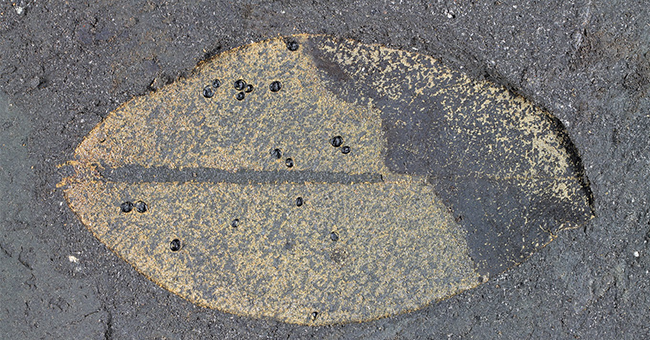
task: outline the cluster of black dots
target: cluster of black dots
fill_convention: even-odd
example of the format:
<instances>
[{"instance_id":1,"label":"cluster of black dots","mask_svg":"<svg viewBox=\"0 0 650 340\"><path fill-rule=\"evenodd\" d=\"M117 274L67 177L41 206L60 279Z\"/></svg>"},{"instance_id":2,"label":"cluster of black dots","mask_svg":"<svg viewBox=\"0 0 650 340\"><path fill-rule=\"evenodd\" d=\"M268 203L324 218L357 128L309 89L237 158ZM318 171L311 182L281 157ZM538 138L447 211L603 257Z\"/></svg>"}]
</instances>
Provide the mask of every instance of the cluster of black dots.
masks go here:
<instances>
[{"instance_id":1,"label":"cluster of black dots","mask_svg":"<svg viewBox=\"0 0 650 340\"><path fill-rule=\"evenodd\" d=\"M334 136L330 141L331 145L336 148L342 147L341 148L341 153L345 154L349 154L351 151L351 149L348 145L342 146L343 142L343 138L340 136Z\"/></svg>"},{"instance_id":2,"label":"cluster of black dots","mask_svg":"<svg viewBox=\"0 0 650 340\"><path fill-rule=\"evenodd\" d=\"M341 154L348 154L351 152L351 148L348 145L342 146L343 142L343 138L340 136L334 136L330 141L331 145L336 148L341 147ZM282 159L282 150L278 148L275 148L270 151L272 158L277 159ZM285 159L285 166L288 168L294 168L294 160L289 157Z\"/></svg>"},{"instance_id":3,"label":"cluster of black dots","mask_svg":"<svg viewBox=\"0 0 650 340\"><path fill-rule=\"evenodd\" d=\"M253 84L248 84L243 79L239 79L233 82L235 91L238 91L234 98L240 101L245 99L247 93L253 92L254 88ZM203 96L206 98L212 98L216 91L221 85L220 79L215 79L210 86L209 84L203 88ZM147 211L146 204L139 200L135 205L129 202L122 203L122 212L130 212L134 205L140 213ZM341 147L341 154L349 154L352 149L348 146L343 146L343 138L340 136L335 136L330 141L331 145L336 148ZM182 247L182 242L176 238L170 242L170 250L177 253ZM280 81L274 81L269 84L269 90L276 93L282 89L282 85ZM297 51L299 48L299 44L293 40L286 41L286 46L289 51ZM283 158L281 149L276 148L270 151L272 157L279 160ZM289 157L285 159L284 163L287 168L294 168L294 160ZM332 231L329 236L331 241L336 242L339 240L339 235L336 231ZM238 228L240 225L240 220L236 218L229 223L232 228ZM303 206L305 200L301 197L297 197L294 204L298 207ZM310 314L312 320L317 319L318 313L315 311Z\"/></svg>"},{"instance_id":4,"label":"cluster of black dots","mask_svg":"<svg viewBox=\"0 0 650 340\"><path fill-rule=\"evenodd\" d=\"M341 147L342 154L349 154L352 149L348 146L343 146L343 140L342 136L335 136L330 140L330 144L334 147L337 148ZM278 148L273 148L270 152L271 157L278 160L283 158L282 150ZM294 160L289 157L285 159L285 166L288 168L294 168ZM333 242L337 242L339 240L339 236L337 232L333 231L330 234L330 238ZM304 203L304 199L301 197L297 197L295 203L297 207L301 207Z\"/></svg>"},{"instance_id":5,"label":"cluster of black dots","mask_svg":"<svg viewBox=\"0 0 650 340\"><path fill-rule=\"evenodd\" d=\"M245 93L251 93L253 90L253 85L249 84L246 83L243 79L239 79L234 82L234 90L239 91L236 95L235 98L240 101L244 99L245 97Z\"/></svg>"},{"instance_id":6,"label":"cluster of black dots","mask_svg":"<svg viewBox=\"0 0 650 340\"><path fill-rule=\"evenodd\" d=\"M233 86L236 91L238 91L235 96L236 99L240 101L245 99L247 93L252 93L255 87L251 84L247 84L243 79L239 79L233 82ZM215 79L212 84L204 87L202 93L205 98L211 98L215 95L215 90L221 86L221 83L219 79ZM269 90L272 92L277 92L281 90L282 86L281 81L272 81L269 86Z\"/></svg>"},{"instance_id":7,"label":"cluster of black dots","mask_svg":"<svg viewBox=\"0 0 650 340\"><path fill-rule=\"evenodd\" d=\"M134 203L130 201L124 201L120 206L121 212L126 213L130 213L135 208L136 211L140 213L144 213L149 209L146 203L142 201L137 201ZM180 240L176 238L170 242L170 251L176 252L181 249L182 245Z\"/></svg>"},{"instance_id":8,"label":"cluster of black dots","mask_svg":"<svg viewBox=\"0 0 650 340\"><path fill-rule=\"evenodd\" d=\"M241 100L245 99L246 93L251 93L254 88L252 84L247 84L243 79L239 79L234 82L234 87L237 92L235 96L236 99L241 101ZM211 98L215 95L215 90L220 87L221 83L219 79L215 79L210 86L209 84L203 88L203 96L206 98ZM269 84L269 90L272 92L277 92L281 90L282 86L281 81L274 81ZM296 51L299 49L299 45L295 40L291 40L286 42L286 46L289 51Z\"/></svg>"},{"instance_id":9,"label":"cluster of black dots","mask_svg":"<svg viewBox=\"0 0 650 340\"><path fill-rule=\"evenodd\" d=\"M214 90L215 90L220 87L221 83L219 79L215 79L212 83L211 85L208 85L203 88L203 96L206 98L212 98L214 95Z\"/></svg>"},{"instance_id":10,"label":"cluster of black dots","mask_svg":"<svg viewBox=\"0 0 650 340\"><path fill-rule=\"evenodd\" d=\"M142 201L138 201L134 203L133 203L129 201L126 201L120 205L120 208L123 213L127 213L131 212L134 207L136 211L140 213L145 213L148 209L147 205L146 203Z\"/></svg>"}]
</instances>

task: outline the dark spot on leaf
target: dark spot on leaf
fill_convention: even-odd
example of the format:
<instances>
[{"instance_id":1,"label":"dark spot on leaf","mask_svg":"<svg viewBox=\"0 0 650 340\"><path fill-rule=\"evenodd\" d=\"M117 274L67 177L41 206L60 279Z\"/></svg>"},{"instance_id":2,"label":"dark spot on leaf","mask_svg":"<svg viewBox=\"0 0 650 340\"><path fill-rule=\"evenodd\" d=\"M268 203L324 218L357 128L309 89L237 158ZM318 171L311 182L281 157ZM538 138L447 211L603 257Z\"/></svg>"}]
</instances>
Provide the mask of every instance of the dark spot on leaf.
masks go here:
<instances>
[{"instance_id":1,"label":"dark spot on leaf","mask_svg":"<svg viewBox=\"0 0 650 340\"><path fill-rule=\"evenodd\" d=\"M330 259L334 262L338 264L342 263L346 260L348 256L347 251L341 248L336 248L331 251L330 255Z\"/></svg>"},{"instance_id":2,"label":"dark spot on leaf","mask_svg":"<svg viewBox=\"0 0 650 340\"><path fill-rule=\"evenodd\" d=\"M136 210L140 213L143 213L147 211L148 209L147 205L145 202L141 201L137 201L135 204L135 206Z\"/></svg>"},{"instance_id":3,"label":"dark spot on leaf","mask_svg":"<svg viewBox=\"0 0 650 340\"><path fill-rule=\"evenodd\" d=\"M205 98L209 98L213 97L214 93L212 88L209 86L205 86L203 90L203 95Z\"/></svg>"},{"instance_id":4,"label":"dark spot on leaf","mask_svg":"<svg viewBox=\"0 0 650 340\"><path fill-rule=\"evenodd\" d=\"M342 144L343 140L341 136L336 136L332 138L330 142L334 147L340 147Z\"/></svg>"},{"instance_id":5,"label":"dark spot on leaf","mask_svg":"<svg viewBox=\"0 0 650 340\"><path fill-rule=\"evenodd\" d=\"M294 51L298 50L299 46L299 45L296 41L292 40L291 40L287 42L286 45L289 51Z\"/></svg>"},{"instance_id":6,"label":"dark spot on leaf","mask_svg":"<svg viewBox=\"0 0 650 340\"><path fill-rule=\"evenodd\" d=\"M178 251L180 250L182 245L181 246L181 241L178 239L173 239L170 243L170 250L174 252Z\"/></svg>"},{"instance_id":7,"label":"dark spot on leaf","mask_svg":"<svg viewBox=\"0 0 650 340\"><path fill-rule=\"evenodd\" d=\"M234 87L237 91L241 91L244 90L245 86L246 86L246 82L244 80L240 79L234 82Z\"/></svg>"},{"instance_id":8,"label":"dark spot on leaf","mask_svg":"<svg viewBox=\"0 0 650 340\"><path fill-rule=\"evenodd\" d=\"M274 92L278 92L281 88L282 86L280 82L278 81L273 81L269 86L270 91Z\"/></svg>"},{"instance_id":9,"label":"dark spot on leaf","mask_svg":"<svg viewBox=\"0 0 650 340\"><path fill-rule=\"evenodd\" d=\"M129 202L131 201L127 201L123 203L120 206L122 212L127 213L131 211L133 207L133 203Z\"/></svg>"}]
</instances>

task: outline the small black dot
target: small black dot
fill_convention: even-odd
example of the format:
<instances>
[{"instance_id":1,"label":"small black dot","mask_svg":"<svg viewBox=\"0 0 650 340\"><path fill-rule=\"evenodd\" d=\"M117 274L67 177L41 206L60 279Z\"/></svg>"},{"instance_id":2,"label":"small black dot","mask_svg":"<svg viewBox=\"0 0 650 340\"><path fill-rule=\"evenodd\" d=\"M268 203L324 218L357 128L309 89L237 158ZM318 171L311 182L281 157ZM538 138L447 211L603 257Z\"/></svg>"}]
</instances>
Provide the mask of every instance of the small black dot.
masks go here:
<instances>
[{"instance_id":1,"label":"small black dot","mask_svg":"<svg viewBox=\"0 0 650 340\"><path fill-rule=\"evenodd\" d=\"M244 80L240 79L234 82L234 87L237 91L241 91L244 90L245 86L246 86L246 82Z\"/></svg>"},{"instance_id":2,"label":"small black dot","mask_svg":"<svg viewBox=\"0 0 650 340\"><path fill-rule=\"evenodd\" d=\"M148 208L146 203L142 201L137 201L135 204L135 206L136 210L140 213L142 213L146 212Z\"/></svg>"},{"instance_id":3,"label":"small black dot","mask_svg":"<svg viewBox=\"0 0 650 340\"><path fill-rule=\"evenodd\" d=\"M291 40L286 43L287 48L291 51L294 51L298 50L299 46L299 44L295 41Z\"/></svg>"},{"instance_id":4,"label":"small black dot","mask_svg":"<svg viewBox=\"0 0 650 340\"><path fill-rule=\"evenodd\" d=\"M209 86L205 86L203 90L203 95L205 98L209 98L213 97L214 93L212 88Z\"/></svg>"},{"instance_id":5,"label":"small black dot","mask_svg":"<svg viewBox=\"0 0 650 340\"><path fill-rule=\"evenodd\" d=\"M300 207L301 206L302 206L304 202L302 197L298 197L296 200L296 206Z\"/></svg>"},{"instance_id":6,"label":"small black dot","mask_svg":"<svg viewBox=\"0 0 650 340\"><path fill-rule=\"evenodd\" d=\"M278 81L274 81L269 85L269 89L273 92L278 92L281 88L282 86L280 82Z\"/></svg>"},{"instance_id":7,"label":"small black dot","mask_svg":"<svg viewBox=\"0 0 650 340\"><path fill-rule=\"evenodd\" d=\"M271 151L272 158L273 157L277 159L280 159L282 157L282 153L280 149L277 148Z\"/></svg>"},{"instance_id":8,"label":"small black dot","mask_svg":"<svg viewBox=\"0 0 650 340\"><path fill-rule=\"evenodd\" d=\"M245 91L247 93L248 93L252 92L254 87L252 86L254 85L249 84L247 86L246 84Z\"/></svg>"},{"instance_id":9,"label":"small black dot","mask_svg":"<svg viewBox=\"0 0 650 340\"><path fill-rule=\"evenodd\" d=\"M290 168L294 166L294 162L293 162L292 158L287 158L285 162L285 165Z\"/></svg>"},{"instance_id":10,"label":"small black dot","mask_svg":"<svg viewBox=\"0 0 650 340\"><path fill-rule=\"evenodd\" d=\"M332 146L336 147L340 147L342 144L343 140L341 136L336 136L332 138L330 142L331 142Z\"/></svg>"},{"instance_id":11,"label":"small black dot","mask_svg":"<svg viewBox=\"0 0 650 340\"><path fill-rule=\"evenodd\" d=\"M343 154L347 154L350 153L351 149L349 146L343 146L341 150L341 151Z\"/></svg>"},{"instance_id":12,"label":"small black dot","mask_svg":"<svg viewBox=\"0 0 650 340\"><path fill-rule=\"evenodd\" d=\"M238 227L240 222L239 219L235 219L231 221L231 227L236 228Z\"/></svg>"},{"instance_id":13,"label":"small black dot","mask_svg":"<svg viewBox=\"0 0 650 340\"><path fill-rule=\"evenodd\" d=\"M220 80L219 79L215 79L212 84L212 87L215 89L219 88L221 84Z\"/></svg>"},{"instance_id":14,"label":"small black dot","mask_svg":"<svg viewBox=\"0 0 650 340\"><path fill-rule=\"evenodd\" d=\"M244 99L245 97L245 96L244 92L238 92L236 95L236 99L240 101Z\"/></svg>"},{"instance_id":15,"label":"small black dot","mask_svg":"<svg viewBox=\"0 0 650 340\"><path fill-rule=\"evenodd\" d=\"M339 240L339 236L337 232L333 231L330 234L330 239L335 242Z\"/></svg>"},{"instance_id":16,"label":"small black dot","mask_svg":"<svg viewBox=\"0 0 650 340\"><path fill-rule=\"evenodd\" d=\"M129 202L131 201L127 201L123 203L120 206L122 212L127 213L131 211L133 207L133 203Z\"/></svg>"},{"instance_id":17,"label":"small black dot","mask_svg":"<svg viewBox=\"0 0 650 340\"><path fill-rule=\"evenodd\" d=\"M314 320L317 318L318 314L318 312L315 312L311 313L311 317L313 321Z\"/></svg>"},{"instance_id":18,"label":"small black dot","mask_svg":"<svg viewBox=\"0 0 650 340\"><path fill-rule=\"evenodd\" d=\"M478 277L478 282L481 283L484 281L483 277L481 276Z\"/></svg>"},{"instance_id":19,"label":"small black dot","mask_svg":"<svg viewBox=\"0 0 650 340\"><path fill-rule=\"evenodd\" d=\"M181 241L178 239L173 239L170 243L170 250L175 252L180 250L182 245L181 246Z\"/></svg>"}]
</instances>

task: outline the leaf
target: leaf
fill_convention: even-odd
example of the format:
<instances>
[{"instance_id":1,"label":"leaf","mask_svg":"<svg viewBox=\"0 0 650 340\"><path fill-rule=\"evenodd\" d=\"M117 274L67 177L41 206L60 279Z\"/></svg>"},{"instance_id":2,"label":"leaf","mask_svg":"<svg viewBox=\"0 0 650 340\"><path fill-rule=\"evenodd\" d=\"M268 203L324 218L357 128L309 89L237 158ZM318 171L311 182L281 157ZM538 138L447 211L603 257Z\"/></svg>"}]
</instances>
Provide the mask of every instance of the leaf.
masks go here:
<instances>
[{"instance_id":1,"label":"leaf","mask_svg":"<svg viewBox=\"0 0 650 340\"><path fill-rule=\"evenodd\" d=\"M559 230L584 224L592 217L591 194L578 153L558 120L528 101L490 82L476 81L428 56L324 36L299 35L251 44L221 54L200 65L191 77L179 80L147 96L136 98L116 109L86 136L75 152L75 174L66 180L65 194L71 208L98 239L155 283L197 304L240 315L273 318L290 323L317 325L369 320L420 308L468 289L517 264L556 237Z\"/></svg>"}]
</instances>

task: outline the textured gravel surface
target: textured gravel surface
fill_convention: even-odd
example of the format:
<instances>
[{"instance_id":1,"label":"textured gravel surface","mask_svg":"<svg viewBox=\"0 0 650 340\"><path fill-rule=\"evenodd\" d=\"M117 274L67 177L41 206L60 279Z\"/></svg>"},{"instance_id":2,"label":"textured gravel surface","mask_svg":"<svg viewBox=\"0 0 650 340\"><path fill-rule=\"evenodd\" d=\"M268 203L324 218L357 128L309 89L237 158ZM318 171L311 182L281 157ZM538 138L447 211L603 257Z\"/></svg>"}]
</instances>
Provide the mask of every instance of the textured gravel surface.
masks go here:
<instances>
[{"instance_id":1,"label":"textured gravel surface","mask_svg":"<svg viewBox=\"0 0 650 340\"><path fill-rule=\"evenodd\" d=\"M22 1L0 3L0 331L12 339L153 339L344 338L393 339L407 338L546 339L642 338L650 336L650 269L648 200L650 167L650 14L646 3L621 1L491 2L485 4L454 1L264 2L197 2L192 3L96 1L92 2ZM146 94L190 73L197 63L219 52L257 40L294 33L324 33L431 55L477 79L488 78L506 86L548 109L563 122L581 154L594 195L596 217L584 228L567 231L521 265L472 290L414 312L366 323L319 327L296 326L269 320L256 320L200 308L156 286L119 259L92 236L69 209L57 184L66 173L58 165L64 163L84 136L111 111L132 97Z\"/></svg>"}]
</instances>

